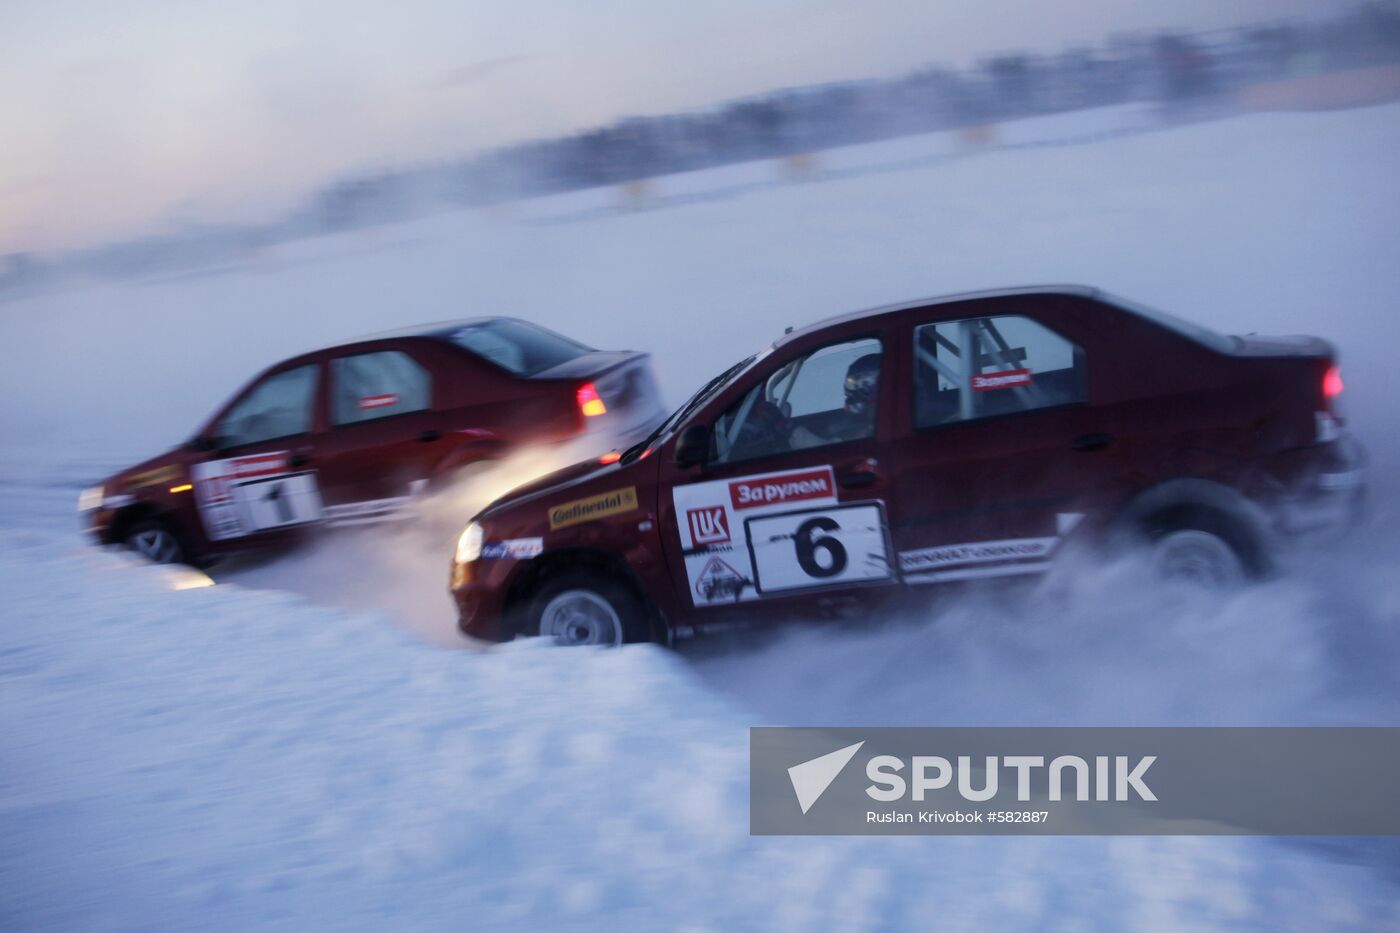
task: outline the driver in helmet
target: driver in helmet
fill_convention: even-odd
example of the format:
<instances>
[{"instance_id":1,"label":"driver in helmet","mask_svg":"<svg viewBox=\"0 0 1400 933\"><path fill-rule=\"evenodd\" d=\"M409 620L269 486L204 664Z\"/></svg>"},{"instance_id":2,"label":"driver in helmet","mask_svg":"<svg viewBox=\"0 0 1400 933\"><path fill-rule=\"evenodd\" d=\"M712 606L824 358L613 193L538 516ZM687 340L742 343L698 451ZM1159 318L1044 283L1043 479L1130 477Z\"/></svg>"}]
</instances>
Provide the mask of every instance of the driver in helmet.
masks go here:
<instances>
[{"instance_id":1,"label":"driver in helmet","mask_svg":"<svg viewBox=\"0 0 1400 933\"><path fill-rule=\"evenodd\" d=\"M819 432L800 425L794 427L790 435L790 444L793 449L812 447L869 437L873 435L881 356L879 352L863 355L849 366L844 382L844 408L834 413L820 425Z\"/></svg>"}]
</instances>

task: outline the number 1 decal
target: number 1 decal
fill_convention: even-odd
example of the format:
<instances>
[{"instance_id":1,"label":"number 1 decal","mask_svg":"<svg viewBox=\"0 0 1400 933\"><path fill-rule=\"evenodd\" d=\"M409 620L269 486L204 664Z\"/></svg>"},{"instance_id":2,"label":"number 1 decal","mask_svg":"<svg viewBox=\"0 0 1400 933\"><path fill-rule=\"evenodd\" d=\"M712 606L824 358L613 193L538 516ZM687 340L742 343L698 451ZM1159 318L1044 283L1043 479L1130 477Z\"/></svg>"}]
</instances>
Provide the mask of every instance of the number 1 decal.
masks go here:
<instances>
[{"instance_id":1,"label":"number 1 decal","mask_svg":"<svg viewBox=\"0 0 1400 933\"><path fill-rule=\"evenodd\" d=\"M273 504L277 512L278 524L286 524L292 522L294 518L291 508L284 495L282 482L271 483L269 489L263 496L264 500Z\"/></svg>"}]
</instances>

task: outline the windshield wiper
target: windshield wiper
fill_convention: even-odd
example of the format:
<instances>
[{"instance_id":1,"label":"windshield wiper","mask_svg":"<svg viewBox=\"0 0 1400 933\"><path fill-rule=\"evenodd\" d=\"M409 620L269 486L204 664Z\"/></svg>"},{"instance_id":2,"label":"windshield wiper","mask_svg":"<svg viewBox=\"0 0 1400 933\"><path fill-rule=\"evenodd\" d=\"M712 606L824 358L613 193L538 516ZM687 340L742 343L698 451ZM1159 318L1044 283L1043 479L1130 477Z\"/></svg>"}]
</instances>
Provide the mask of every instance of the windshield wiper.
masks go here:
<instances>
[{"instance_id":1,"label":"windshield wiper","mask_svg":"<svg viewBox=\"0 0 1400 933\"><path fill-rule=\"evenodd\" d=\"M631 463L658 438L675 425L681 423L695 409L740 371L751 363L755 357L751 356L732 366L705 384L689 401L661 423L647 438L624 451L619 462L624 465Z\"/></svg>"}]
</instances>

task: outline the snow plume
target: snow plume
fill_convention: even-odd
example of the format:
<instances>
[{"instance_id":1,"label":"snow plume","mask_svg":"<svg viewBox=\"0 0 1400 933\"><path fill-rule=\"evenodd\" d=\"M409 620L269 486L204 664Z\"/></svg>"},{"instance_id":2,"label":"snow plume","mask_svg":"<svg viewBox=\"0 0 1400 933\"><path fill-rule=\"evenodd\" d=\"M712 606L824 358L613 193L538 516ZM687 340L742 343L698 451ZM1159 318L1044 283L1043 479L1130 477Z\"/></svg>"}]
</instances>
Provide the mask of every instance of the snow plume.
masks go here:
<instances>
[{"instance_id":1,"label":"snow plume","mask_svg":"<svg viewBox=\"0 0 1400 933\"><path fill-rule=\"evenodd\" d=\"M1154 582L1139 555L1129 555L1106 566L1070 562L1043 581L1018 587L927 588L927 607L878 624L832 622L711 639L682 647L706 681L768 722L796 725L1141 725L1390 725L1400 720L1400 691L1390 673L1400 661L1400 589L1389 570L1400 557L1394 538L1369 530L1326 553L1309 550L1285 577L1219 594Z\"/></svg>"},{"instance_id":2,"label":"snow plume","mask_svg":"<svg viewBox=\"0 0 1400 933\"><path fill-rule=\"evenodd\" d=\"M368 525L328 529L314 540L290 553L230 559L210 570L215 579L260 589L282 590L300 594L316 602L351 609L377 610L429 641L449 647L467 644L457 631L455 611L448 593L450 563L458 535L474 515L513 489L610 449L618 439L591 434L559 444L531 446L493 461L482 461L462 469L450 484L422 496L395 519Z\"/></svg>"}]
</instances>

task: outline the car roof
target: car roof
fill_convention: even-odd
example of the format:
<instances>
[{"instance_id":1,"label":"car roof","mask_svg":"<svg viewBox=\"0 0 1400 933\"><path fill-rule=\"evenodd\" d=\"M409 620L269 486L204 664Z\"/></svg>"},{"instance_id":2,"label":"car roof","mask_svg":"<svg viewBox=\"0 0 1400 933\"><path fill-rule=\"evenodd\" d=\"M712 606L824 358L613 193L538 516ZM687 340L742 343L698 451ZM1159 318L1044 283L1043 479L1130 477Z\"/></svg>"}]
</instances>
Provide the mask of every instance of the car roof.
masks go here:
<instances>
[{"instance_id":1,"label":"car roof","mask_svg":"<svg viewBox=\"0 0 1400 933\"><path fill-rule=\"evenodd\" d=\"M466 326L477 325L499 321L507 321L516 319L500 316L487 316L432 322L368 334L327 344L320 349L332 349L375 341L419 337L444 337Z\"/></svg>"},{"instance_id":2,"label":"car roof","mask_svg":"<svg viewBox=\"0 0 1400 933\"><path fill-rule=\"evenodd\" d=\"M789 330L772 345L776 348L790 342L837 325L913 309L972 300L1029 295L1065 295L1090 298L1103 296L1102 290L1091 286L1072 284L1028 286L972 291L905 301L847 313L823 319L806 326Z\"/></svg>"}]
</instances>

